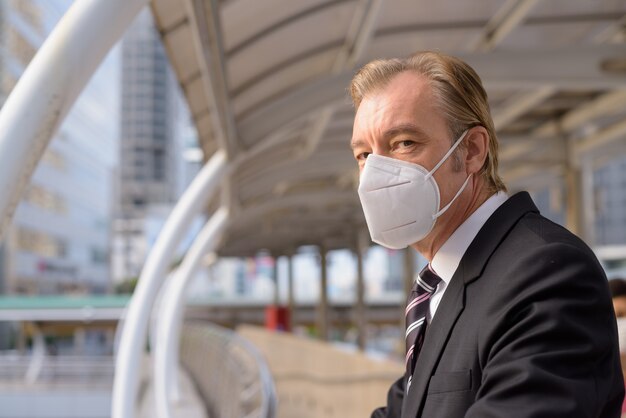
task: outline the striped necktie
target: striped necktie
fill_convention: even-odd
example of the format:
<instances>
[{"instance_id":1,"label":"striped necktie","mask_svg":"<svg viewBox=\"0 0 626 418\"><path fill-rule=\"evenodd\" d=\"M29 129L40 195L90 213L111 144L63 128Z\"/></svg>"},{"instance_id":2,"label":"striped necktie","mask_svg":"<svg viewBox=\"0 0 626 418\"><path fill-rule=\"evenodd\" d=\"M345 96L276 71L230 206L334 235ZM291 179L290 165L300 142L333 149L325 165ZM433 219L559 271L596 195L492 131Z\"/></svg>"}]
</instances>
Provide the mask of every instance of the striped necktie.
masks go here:
<instances>
[{"instance_id":1,"label":"striped necktie","mask_svg":"<svg viewBox=\"0 0 626 418\"><path fill-rule=\"evenodd\" d=\"M407 376L411 377L414 369L415 361L419 353L424 338L424 334L426 326L426 318L429 306L429 301L441 280L432 270L429 263L419 274L412 288L408 299L405 313L406 325L406 357L405 361Z\"/></svg>"}]
</instances>

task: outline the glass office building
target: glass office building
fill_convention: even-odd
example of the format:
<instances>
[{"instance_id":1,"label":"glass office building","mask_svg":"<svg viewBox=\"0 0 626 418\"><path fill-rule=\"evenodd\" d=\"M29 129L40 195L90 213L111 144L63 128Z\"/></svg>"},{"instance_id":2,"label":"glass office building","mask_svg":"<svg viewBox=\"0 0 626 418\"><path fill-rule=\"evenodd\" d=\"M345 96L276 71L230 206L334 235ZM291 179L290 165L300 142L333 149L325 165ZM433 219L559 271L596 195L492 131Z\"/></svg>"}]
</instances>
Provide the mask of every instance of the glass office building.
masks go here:
<instances>
[{"instance_id":1,"label":"glass office building","mask_svg":"<svg viewBox=\"0 0 626 418\"><path fill-rule=\"evenodd\" d=\"M118 119L118 88L113 88L119 79L118 48L114 48L84 90L50 143L41 162L34 171L30 184L17 209L10 229L5 237L2 270L3 287L6 293L30 293L105 292L110 286L109 258L110 248L110 220L112 211L113 175L117 159L116 150ZM13 0L0 2L1 64L0 69L2 100L6 98L45 38L70 5L71 1L26 0L18 1Z\"/></svg>"},{"instance_id":2,"label":"glass office building","mask_svg":"<svg viewBox=\"0 0 626 418\"><path fill-rule=\"evenodd\" d=\"M117 191L115 217L113 225L114 237L112 260L112 277L115 282L120 282L138 277L149 250L173 205L197 170L198 164L185 162L182 157L183 149L197 147L197 140L191 119L149 10L145 8L128 29L122 41L121 73L121 140L119 148L120 169L118 175L119 187Z\"/></svg>"}]
</instances>

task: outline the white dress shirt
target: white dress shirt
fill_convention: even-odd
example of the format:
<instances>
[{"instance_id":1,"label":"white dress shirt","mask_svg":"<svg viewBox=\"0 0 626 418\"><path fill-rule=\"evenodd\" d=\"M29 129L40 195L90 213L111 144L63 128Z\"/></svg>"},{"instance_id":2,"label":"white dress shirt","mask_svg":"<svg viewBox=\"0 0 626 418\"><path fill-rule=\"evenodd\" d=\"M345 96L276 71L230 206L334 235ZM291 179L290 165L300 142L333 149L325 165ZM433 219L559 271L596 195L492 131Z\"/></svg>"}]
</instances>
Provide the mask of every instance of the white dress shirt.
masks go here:
<instances>
[{"instance_id":1,"label":"white dress shirt","mask_svg":"<svg viewBox=\"0 0 626 418\"><path fill-rule=\"evenodd\" d=\"M427 321L430 322L434 316L448 284L456 271L461 260L467 249L485 223L492 214L508 199L508 195L504 192L498 192L490 197L459 226L437 252L434 256L431 262L431 268L442 280L433 294L430 300Z\"/></svg>"}]
</instances>

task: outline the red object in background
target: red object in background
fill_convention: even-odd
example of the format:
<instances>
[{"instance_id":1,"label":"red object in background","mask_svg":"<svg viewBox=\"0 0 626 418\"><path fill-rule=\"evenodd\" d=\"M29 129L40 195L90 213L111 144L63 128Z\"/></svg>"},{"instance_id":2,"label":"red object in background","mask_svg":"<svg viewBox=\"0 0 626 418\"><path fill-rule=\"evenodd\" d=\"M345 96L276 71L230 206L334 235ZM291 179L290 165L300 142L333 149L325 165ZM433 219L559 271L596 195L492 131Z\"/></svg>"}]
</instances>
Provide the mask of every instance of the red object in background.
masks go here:
<instances>
[{"instance_id":1,"label":"red object in background","mask_svg":"<svg viewBox=\"0 0 626 418\"><path fill-rule=\"evenodd\" d=\"M265 314L265 326L267 329L285 331L290 331L290 327L289 314L287 307L272 305L266 307Z\"/></svg>"}]
</instances>

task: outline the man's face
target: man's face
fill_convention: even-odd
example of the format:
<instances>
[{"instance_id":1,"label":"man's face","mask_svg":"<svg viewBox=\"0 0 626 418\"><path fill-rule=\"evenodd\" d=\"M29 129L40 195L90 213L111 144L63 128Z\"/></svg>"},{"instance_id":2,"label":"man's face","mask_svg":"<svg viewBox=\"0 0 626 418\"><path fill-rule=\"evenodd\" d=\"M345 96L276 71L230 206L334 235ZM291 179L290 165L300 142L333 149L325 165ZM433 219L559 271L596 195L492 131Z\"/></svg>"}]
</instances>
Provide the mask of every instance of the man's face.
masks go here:
<instances>
[{"instance_id":1,"label":"man's face","mask_svg":"<svg viewBox=\"0 0 626 418\"><path fill-rule=\"evenodd\" d=\"M442 112L436 107L432 89L426 78L411 72L403 72L394 77L386 87L367 96L363 99L356 113L353 129L352 150L362 172L368 154L376 154L418 164L431 171L450 148L455 138L451 138ZM455 167L454 156L450 156L434 175L440 190L440 207L449 202L460 188L467 177L464 166ZM440 218L444 223L450 209Z\"/></svg>"}]
</instances>

